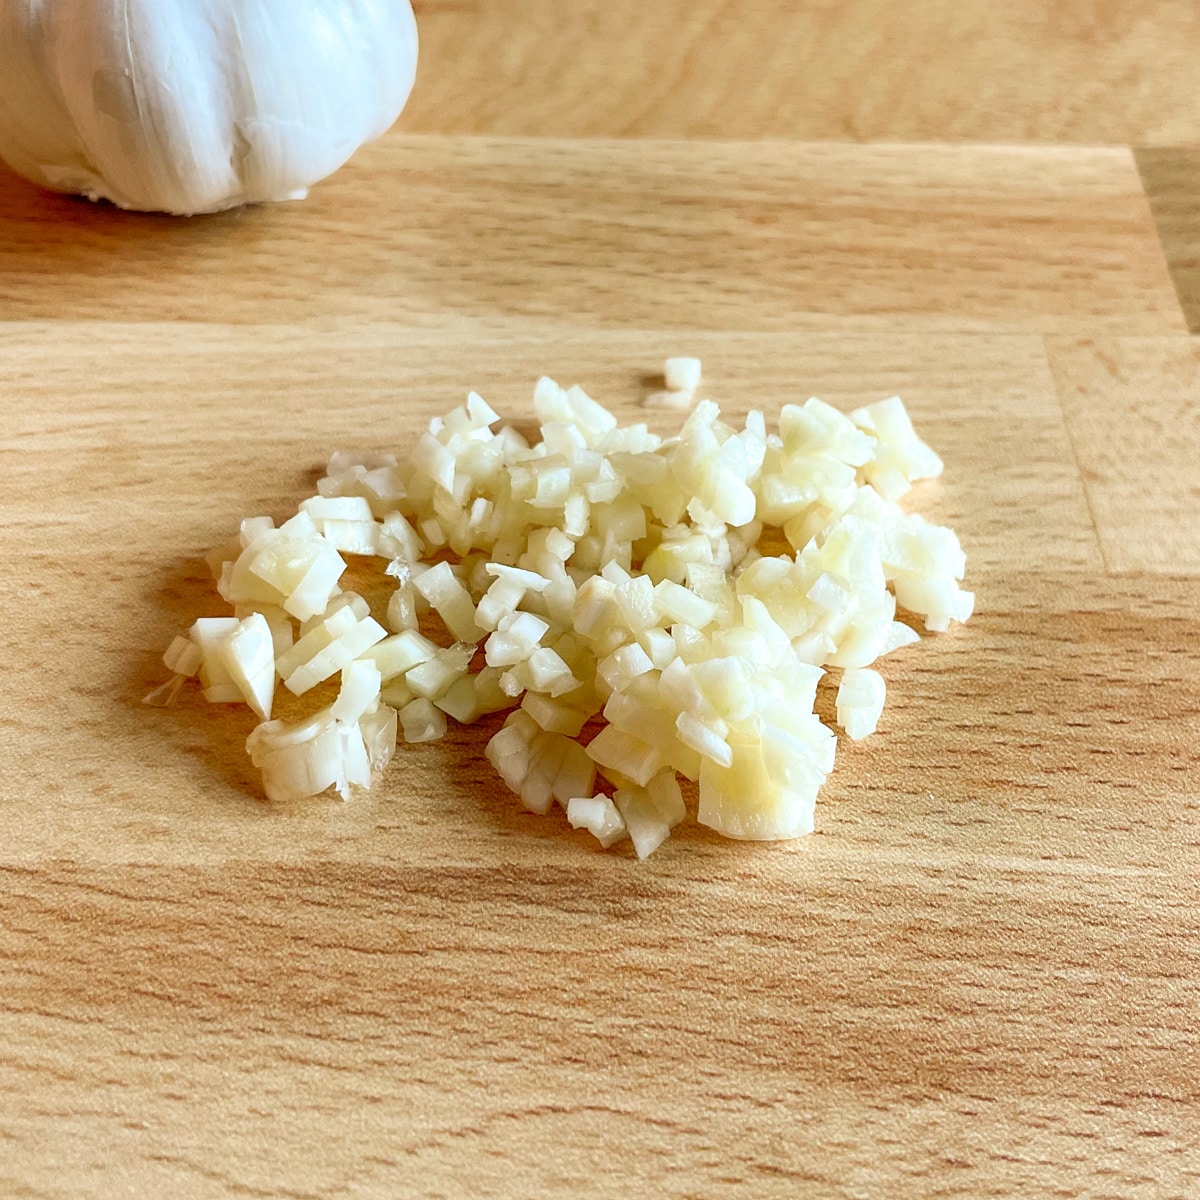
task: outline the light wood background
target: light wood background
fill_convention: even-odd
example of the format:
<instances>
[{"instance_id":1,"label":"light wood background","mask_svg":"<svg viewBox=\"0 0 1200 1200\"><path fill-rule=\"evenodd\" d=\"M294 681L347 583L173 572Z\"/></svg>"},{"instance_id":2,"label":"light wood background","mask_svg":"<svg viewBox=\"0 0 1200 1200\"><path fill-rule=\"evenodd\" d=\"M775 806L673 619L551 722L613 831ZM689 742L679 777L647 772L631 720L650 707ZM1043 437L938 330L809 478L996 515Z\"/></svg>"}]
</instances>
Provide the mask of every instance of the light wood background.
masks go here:
<instances>
[{"instance_id":1,"label":"light wood background","mask_svg":"<svg viewBox=\"0 0 1200 1200\"><path fill-rule=\"evenodd\" d=\"M401 126L300 203L177 222L49 196L0 173L0 526L5 620L0 627L0 1196L25 1197L952 1197L1190 1197L1200 1194L1200 619L1200 370L1196 326L1197 17L1191 4L748 3L419 3L424 43L419 87ZM240 745L252 721L230 708L151 711L138 704L174 631L216 605L198 556L248 513L289 511L332 448L398 448L473 385L505 412L523 416L539 372L579 381L631 419L665 354L700 353L712 395L734 414L816 393L843 407L900 391L948 469L916 502L960 531L979 605L972 623L885 660L890 699L879 736L841 747L812 838L771 846L728 843L689 823L650 861L600 854L561 820L525 815L479 757L486 729L402 752L381 788L348 804L265 805Z\"/></svg>"}]
</instances>

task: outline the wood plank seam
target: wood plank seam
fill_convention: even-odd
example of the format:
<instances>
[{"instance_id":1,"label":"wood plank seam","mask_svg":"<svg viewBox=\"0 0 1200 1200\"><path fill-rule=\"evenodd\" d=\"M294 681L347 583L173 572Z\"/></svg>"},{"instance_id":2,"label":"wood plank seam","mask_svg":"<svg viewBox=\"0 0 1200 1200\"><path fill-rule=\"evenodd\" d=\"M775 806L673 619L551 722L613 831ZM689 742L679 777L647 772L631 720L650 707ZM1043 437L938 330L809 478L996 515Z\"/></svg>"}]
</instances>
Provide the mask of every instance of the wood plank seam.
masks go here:
<instances>
[{"instance_id":1,"label":"wood plank seam","mask_svg":"<svg viewBox=\"0 0 1200 1200\"><path fill-rule=\"evenodd\" d=\"M391 135L367 147L302 205L265 207L177 223L47 195L0 172L0 317L256 323L266 313L279 322L386 319L418 327L498 320L553 327L661 328L788 332L853 324L862 329L1090 335L1187 331L1136 165L1127 146L1045 148L1012 146L868 145L422 137ZM338 255L313 251L335 241Z\"/></svg>"},{"instance_id":2,"label":"wood plank seam","mask_svg":"<svg viewBox=\"0 0 1200 1200\"><path fill-rule=\"evenodd\" d=\"M1098 522L1087 475L1083 468L1078 446L1064 405L1059 381L1053 368L1047 338L1043 336L1040 340L1046 372L1053 384L1055 399L1061 418L1064 432L1074 467L1079 479L1097 551L1101 561L1104 575L1109 577L1113 575Z\"/></svg>"},{"instance_id":3,"label":"wood plank seam","mask_svg":"<svg viewBox=\"0 0 1200 1200\"><path fill-rule=\"evenodd\" d=\"M1155 337L1047 338L1045 342L1057 393L1078 459L1079 469L1098 529L1109 576L1149 574L1194 577L1200 574L1200 488L1194 483L1193 466L1200 455L1200 412L1194 400L1200 385L1200 344L1193 338L1168 334Z\"/></svg>"},{"instance_id":4,"label":"wood plank seam","mask_svg":"<svg viewBox=\"0 0 1200 1200\"><path fill-rule=\"evenodd\" d=\"M1200 334L1200 198L1200 152L1195 148L1142 147L1134 149L1134 158L1180 307L1190 332Z\"/></svg>"}]
</instances>

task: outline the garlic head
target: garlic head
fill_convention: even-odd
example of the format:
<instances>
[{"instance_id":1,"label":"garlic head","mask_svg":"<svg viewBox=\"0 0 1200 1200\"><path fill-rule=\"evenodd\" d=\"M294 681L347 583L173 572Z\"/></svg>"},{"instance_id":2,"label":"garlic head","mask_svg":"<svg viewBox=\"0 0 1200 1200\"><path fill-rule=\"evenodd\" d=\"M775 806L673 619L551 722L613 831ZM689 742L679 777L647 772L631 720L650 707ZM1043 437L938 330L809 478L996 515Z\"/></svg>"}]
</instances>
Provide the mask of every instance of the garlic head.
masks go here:
<instances>
[{"instance_id":1,"label":"garlic head","mask_svg":"<svg viewBox=\"0 0 1200 1200\"><path fill-rule=\"evenodd\" d=\"M18 174L53 190L107 199L124 208L185 214L211 212L247 203L304 197L309 186L336 170L363 144L387 131L405 104L416 76L417 30L409 0L0 0L0 155Z\"/></svg>"}]
</instances>

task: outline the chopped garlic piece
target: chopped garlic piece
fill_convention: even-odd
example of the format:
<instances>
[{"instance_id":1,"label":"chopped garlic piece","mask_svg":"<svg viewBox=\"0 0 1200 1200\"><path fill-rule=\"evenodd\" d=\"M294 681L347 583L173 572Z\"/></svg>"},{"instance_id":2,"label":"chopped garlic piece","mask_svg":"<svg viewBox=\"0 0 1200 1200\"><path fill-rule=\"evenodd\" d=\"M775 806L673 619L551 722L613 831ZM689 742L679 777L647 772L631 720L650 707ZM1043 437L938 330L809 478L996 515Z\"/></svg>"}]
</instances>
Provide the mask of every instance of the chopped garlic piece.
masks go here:
<instances>
[{"instance_id":1,"label":"chopped garlic piece","mask_svg":"<svg viewBox=\"0 0 1200 1200\"><path fill-rule=\"evenodd\" d=\"M374 521L355 522L327 520L322 523L321 532L326 541L336 550L342 553L364 556L377 556L380 548L380 526Z\"/></svg>"},{"instance_id":2,"label":"chopped garlic piece","mask_svg":"<svg viewBox=\"0 0 1200 1200\"><path fill-rule=\"evenodd\" d=\"M418 743L437 740L444 736L447 727L445 715L426 698L420 696L400 710L398 716L405 741L411 743Z\"/></svg>"},{"instance_id":3,"label":"chopped garlic piece","mask_svg":"<svg viewBox=\"0 0 1200 1200\"><path fill-rule=\"evenodd\" d=\"M432 657L407 671L404 680L417 696L433 701L446 694L457 681L466 676L469 663L475 649L473 645L460 643L452 647L437 650Z\"/></svg>"},{"instance_id":4,"label":"chopped garlic piece","mask_svg":"<svg viewBox=\"0 0 1200 1200\"><path fill-rule=\"evenodd\" d=\"M703 756L723 767L730 767L732 763L732 749L721 734L695 717L690 712L681 712L676 719L676 726L680 740Z\"/></svg>"},{"instance_id":5,"label":"chopped garlic piece","mask_svg":"<svg viewBox=\"0 0 1200 1200\"><path fill-rule=\"evenodd\" d=\"M191 627L190 636L201 652L202 664L198 672L208 702L239 702L245 699L242 691L234 682L220 650L221 638L238 628L239 622L236 617L198 618Z\"/></svg>"},{"instance_id":6,"label":"chopped garlic piece","mask_svg":"<svg viewBox=\"0 0 1200 1200\"><path fill-rule=\"evenodd\" d=\"M305 721L290 724L279 720L266 721L254 728L247 741L247 751L261 772L265 792L271 801L287 802L316 796L334 787L344 800L349 799L351 786L369 788L373 774L385 768L395 746L396 721L394 711L383 706L364 717L357 723L340 722L327 707Z\"/></svg>"},{"instance_id":7,"label":"chopped garlic piece","mask_svg":"<svg viewBox=\"0 0 1200 1200\"><path fill-rule=\"evenodd\" d=\"M356 619L353 609L348 606L337 609L318 626L298 641L275 665L287 688L297 695L301 695L338 672L386 637L386 630L369 616L361 620Z\"/></svg>"},{"instance_id":8,"label":"chopped garlic piece","mask_svg":"<svg viewBox=\"0 0 1200 1200\"><path fill-rule=\"evenodd\" d=\"M661 772L652 778L646 786L647 795L661 817L673 828L685 819L687 812L681 789L674 770Z\"/></svg>"},{"instance_id":9,"label":"chopped garlic piece","mask_svg":"<svg viewBox=\"0 0 1200 1200\"><path fill-rule=\"evenodd\" d=\"M402 513L395 511L387 513L383 519L380 535L380 552L393 560L401 559L409 563L419 561L422 548L420 539L416 531ZM394 574L390 567L387 573Z\"/></svg>"},{"instance_id":10,"label":"chopped garlic piece","mask_svg":"<svg viewBox=\"0 0 1200 1200\"><path fill-rule=\"evenodd\" d=\"M469 677L476 695L477 716L502 711L511 707L512 701L500 686L501 672L497 669L484 666L481 670Z\"/></svg>"},{"instance_id":11,"label":"chopped garlic piece","mask_svg":"<svg viewBox=\"0 0 1200 1200\"><path fill-rule=\"evenodd\" d=\"M610 798L603 793L592 797L570 797L567 804L567 819L573 828L583 828L595 836L605 850L628 836L624 820Z\"/></svg>"},{"instance_id":12,"label":"chopped garlic piece","mask_svg":"<svg viewBox=\"0 0 1200 1200\"><path fill-rule=\"evenodd\" d=\"M631 683L633 679L654 669L654 663L644 649L634 641L623 645L596 663L596 671L612 691L621 691Z\"/></svg>"},{"instance_id":13,"label":"chopped garlic piece","mask_svg":"<svg viewBox=\"0 0 1200 1200\"><path fill-rule=\"evenodd\" d=\"M702 366L700 358L679 356L667 358L664 364L664 377L668 390L694 392L701 382Z\"/></svg>"},{"instance_id":14,"label":"chopped garlic piece","mask_svg":"<svg viewBox=\"0 0 1200 1200\"><path fill-rule=\"evenodd\" d=\"M489 741L485 749L485 755L511 790L519 792L528 770L529 756L529 747L538 727L529 715L518 709L508 717L503 726Z\"/></svg>"},{"instance_id":15,"label":"chopped garlic piece","mask_svg":"<svg viewBox=\"0 0 1200 1200\"><path fill-rule=\"evenodd\" d=\"M325 609L346 566L336 550L323 539L306 513L301 513L280 528L263 531L243 550L230 569L222 594L232 604L261 602L280 606L296 619L305 620Z\"/></svg>"},{"instance_id":16,"label":"chopped garlic piece","mask_svg":"<svg viewBox=\"0 0 1200 1200\"><path fill-rule=\"evenodd\" d=\"M471 675L463 675L457 679L438 696L434 700L435 706L461 724L471 724L482 714L481 699ZM505 695L499 709L509 708L513 702Z\"/></svg>"},{"instance_id":17,"label":"chopped garlic piece","mask_svg":"<svg viewBox=\"0 0 1200 1200\"><path fill-rule=\"evenodd\" d=\"M836 694L837 722L851 739L861 739L876 731L884 705L886 694L885 681L878 672L865 668L846 670Z\"/></svg>"},{"instance_id":18,"label":"chopped garlic piece","mask_svg":"<svg viewBox=\"0 0 1200 1200\"><path fill-rule=\"evenodd\" d=\"M383 703L397 710L403 707L416 698L414 693L403 677L399 677L381 685L380 698Z\"/></svg>"},{"instance_id":19,"label":"chopped garlic piece","mask_svg":"<svg viewBox=\"0 0 1200 1200\"><path fill-rule=\"evenodd\" d=\"M600 768L615 773L615 779L628 780L643 787L663 766L662 754L658 749L635 736L612 725L608 725L598 733L587 746L587 752Z\"/></svg>"},{"instance_id":20,"label":"chopped garlic piece","mask_svg":"<svg viewBox=\"0 0 1200 1200\"><path fill-rule=\"evenodd\" d=\"M578 737L591 713L561 702L541 693L528 691L521 700L522 710L529 714L544 731L561 733L571 737Z\"/></svg>"},{"instance_id":21,"label":"chopped garlic piece","mask_svg":"<svg viewBox=\"0 0 1200 1200\"><path fill-rule=\"evenodd\" d=\"M317 653L354 628L359 618L351 605L333 606L329 613L302 631L302 636L277 659L278 674L285 679Z\"/></svg>"},{"instance_id":22,"label":"chopped garlic piece","mask_svg":"<svg viewBox=\"0 0 1200 1200\"><path fill-rule=\"evenodd\" d=\"M449 564L443 561L414 579L414 587L440 615L451 633L458 640L476 640L482 632L475 620L475 606L467 589L455 576Z\"/></svg>"},{"instance_id":23,"label":"chopped garlic piece","mask_svg":"<svg viewBox=\"0 0 1200 1200\"><path fill-rule=\"evenodd\" d=\"M260 769L267 798L273 801L288 801L317 795L336 785L348 790L343 762L343 741L337 723L324 712L298 725L288 727L283 721L271 721L258 726L250 735L246 745L252 760Z\"/></svg>"},{"instance_id":24,"label":"chopped garlic piece","mask_svg":"<svg viewBox=\"0 0 1200 1200\"><path fill-rule=\"evenodd\" d=\"M358 496L346 496L332 497L316 496L301 502L300 511L307 513L319 531L323 522L332 520L342 522L369 522L373 520L373 513L370 505L366 498Z\"/></svg>"},{"instance_id":25,"label":"chopped garlic piece","mask_svg":"<svg viewBox=\"0 0 1200 1200\"><path fill-rule=\"evenodd\" d=\"M496 630L487 640L485 654L487 665L494 667L512 666L527 659L536 649L550 627L548 622L531 613L523 612L514 612L500 622Z\"/></svg>"},{"instance_id":26,"label":"chopped garlic piece","mask_svg":"<svg viewBox=\"0 0 1200 1200\"><path fill-rule=\"evenodd\" d=\"M269 625L262 614L252 613L216 641L216 649L231 680L238 687L247 703L264 720L270 719L276 677L274 643Z\"/></svg>"},{"instance_id":27,"label":"chopped garlic piece","mask_svg":"<svg viewBox=\"0 0 1200 1200\"><path fill-rule=\"evenodd\" d=\"M364 653L363 658L374 663L385 683L390 681L434 657L439 648L437 644L414 630L406 630L378 642Z\"/></svg>"},{"instance_id":28,"label":"chopped garlic piece","mask_svg":"<svg viewBox=\"0 0 1200 1200\"><path fill-rule=\"evenodd\" d=\"M397 741L397 711L385 704L379 704L373 711L369 711L361 717L358 723L368 757L369 766L373 774L378 774L386 768L394 753Z\"/></svg>"},{"instance_id":29,"label":"chopped garlic piece","mask_svg":"<svg viewBox=\"0 0 1200 1200\"><path fill-rule=\"evenodd\" d=\"M613 801L621 816L634 846L638 858L645 858L655 851L669 836L671 826L647 794L642 789L618 789L614 794Z\"/></svg>"},{"instance_id":30,"label":"chopped garlic piece","mask_svg":"<svg viewBox=\"0 0 1200 1200\"><path fill-rule=\"evenodd\" d=\"M379 670L367 660L357 660L343 667L341 689L331 709L333 716L339 721L356 723L366 714L374 709L380 693L381 677Z\"/></svg>"},{"instance_id":31,"label":"chopped garlic piece","mask_svg":"<svg viewBox=\"0 0 1200 1200\"><path fill-rule=\"evenodd\" d=\"M191 637L176 636L162 658L164 665L175 674L188 677L195 676L199 671L202 661L201 649Z\"/></svg>"},{"instance_id":32,"label":"chopped garlic piece","mask_svg":"<svg viewBox=\"0 0 1200 1200\"><path fill-rule=\"evenodd\" d=\"M734 733L729 735L734 763L727 769L706 758L701 762L698 821L729 837L752 840L785 839L812 832L816 795L827 773L804 740L792 737L785 729L764 723L755 733ZM816 722L824 737L832 738L831 732Z\"/></svg>"}]
</instances>

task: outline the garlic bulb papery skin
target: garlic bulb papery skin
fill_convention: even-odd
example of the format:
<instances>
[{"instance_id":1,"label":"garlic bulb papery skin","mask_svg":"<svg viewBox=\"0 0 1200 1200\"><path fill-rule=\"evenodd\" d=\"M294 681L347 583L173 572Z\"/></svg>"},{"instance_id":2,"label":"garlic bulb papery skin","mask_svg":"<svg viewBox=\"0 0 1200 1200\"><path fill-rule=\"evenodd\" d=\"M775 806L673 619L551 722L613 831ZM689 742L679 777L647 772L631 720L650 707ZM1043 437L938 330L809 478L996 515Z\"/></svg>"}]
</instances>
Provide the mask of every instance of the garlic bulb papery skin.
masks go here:
<instances>
[{"instance_id":1,"label":"garlic bulb papery skin","mask_svg":"<svg viewBox=\"0 0 1200 1200\"><path fill-rule=\"evenodd\" d=\"M309 186L336 170L363 144L385 133L403 108L415 80L418 30L409 0L0 0L0 155L18 174L53 190L107 199L123 208L191 215L262 201L303 198Z\"/></svg>"}]
</instances>

